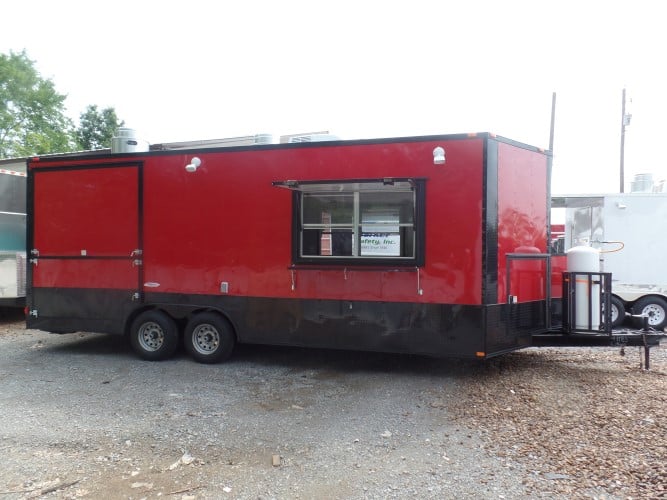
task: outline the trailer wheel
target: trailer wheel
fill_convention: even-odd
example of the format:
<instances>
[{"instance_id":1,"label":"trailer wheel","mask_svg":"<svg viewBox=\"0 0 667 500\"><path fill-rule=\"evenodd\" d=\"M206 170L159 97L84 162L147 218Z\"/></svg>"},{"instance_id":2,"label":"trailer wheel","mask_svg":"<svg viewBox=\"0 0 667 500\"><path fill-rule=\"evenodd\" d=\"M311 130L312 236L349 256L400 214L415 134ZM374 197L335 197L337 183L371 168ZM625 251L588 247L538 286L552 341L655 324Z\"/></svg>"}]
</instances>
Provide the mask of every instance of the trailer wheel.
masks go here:
<instances>
[{"instance_id":1,"label":"trailer wheel","mask_svg":"<svg viewBox=\"0 0 667 500\"><path fill-rule=\"evenodd\" d=\"M230 357L235 345L235 335L232 327L227 320L218 314L210 312L203 312L194 315L189 321L185 329L184 341L186 349L195 360L201 363L216 363L224 360Z\"/></svg>"},{"instance_id":2,"label":"trailer wheel","mask_svg":"<svg viewBox=\"0 0 667 500\"><path fill-rule=\"evenodd\" d=\"M636 301L632 309L634 315L643 315L648 316L648 326L662 332L667 324L667 301L659 297L643 297ZM643 318L636 318L636 322L639 327L643 327Z\"/></svg>"},{"instance_id":3,"label":"trailer wheel","mask_svg":"<svg viewBox=\"0 0 667 500\"><path fill-rule=\"evenodd\" d=\"M611 300L611 324L612 328L620 326L624 322L626 311L624 303L621 299L617 297L612 295Z\"/></svg>"},{"instance_id":4,"label":"trailer wheel","mask_svg":"<svg viewBox=\"0 0 667 500\"><path fill-rule=\"evenodd\" d=\"M155 310L150 310L141 314L133 321L130 333L130 339L132 347L141 358L152 361L164 360L172 356L178 347L179 341L179 337L178 328L174 320L164 312Z\"/></svg>"}]
</instances>

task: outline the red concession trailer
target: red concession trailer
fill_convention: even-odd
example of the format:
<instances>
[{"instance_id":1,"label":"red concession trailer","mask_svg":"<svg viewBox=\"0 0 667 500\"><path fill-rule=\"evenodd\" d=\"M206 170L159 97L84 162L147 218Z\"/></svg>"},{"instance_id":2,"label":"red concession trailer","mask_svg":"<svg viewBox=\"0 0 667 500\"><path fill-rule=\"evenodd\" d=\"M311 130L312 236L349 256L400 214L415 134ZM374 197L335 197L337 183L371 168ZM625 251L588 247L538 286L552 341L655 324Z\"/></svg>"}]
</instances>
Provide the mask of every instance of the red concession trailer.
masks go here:
<instances>
[{"instance_id":1,"label":"red concession trailer","mask_svg":"<svg viewBox=\"0 0 667 500\"><path fill-rule=\"evenodd\" d=\"M58 333L81 331L128 335L135 350L145 359L163 359L173 354L181 341L198 362L216 362L229 356L236 342L423 354L438 357L487 358L532 345L532 336L550 331L552 292L548 246L551 153L487 133L474 134L171 150L36 157L29 160L29 252L27 327Z\"/></svg>"}]
</instances>

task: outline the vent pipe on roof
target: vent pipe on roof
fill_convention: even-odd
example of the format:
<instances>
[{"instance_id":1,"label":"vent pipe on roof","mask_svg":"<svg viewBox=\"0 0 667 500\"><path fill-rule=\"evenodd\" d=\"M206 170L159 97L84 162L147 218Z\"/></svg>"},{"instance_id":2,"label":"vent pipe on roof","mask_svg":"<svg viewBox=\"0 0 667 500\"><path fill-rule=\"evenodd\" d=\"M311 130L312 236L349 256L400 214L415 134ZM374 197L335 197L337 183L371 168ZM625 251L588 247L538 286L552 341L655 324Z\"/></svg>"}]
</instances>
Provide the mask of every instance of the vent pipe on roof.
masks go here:
<instances>
[{"instance_id":1,"label":"vent pipe on roof","mask_svg":"<svg viewBox=\"0 0 667 500\"><path fill-rule=\"evenodd\" d=\"M645 193L653 191L653 186L654 182L653 179L653 175L649 173L644 173L642 174L636 174L631 184L631 192Z\"/></svg>"},{"instance_id":2,"label":"vent pipe on roof","mask_svg":"<svg viewBox=\"0 0 667 500\"><path fill-rule=\"evenodd\" d=\"M136 136L136 130L129 128L119 128L116 132L115 136L112 138L111 153L121 153L144 152L149 150L149 145L147 141L140 140Z\"/></svg>"}]
</instances>

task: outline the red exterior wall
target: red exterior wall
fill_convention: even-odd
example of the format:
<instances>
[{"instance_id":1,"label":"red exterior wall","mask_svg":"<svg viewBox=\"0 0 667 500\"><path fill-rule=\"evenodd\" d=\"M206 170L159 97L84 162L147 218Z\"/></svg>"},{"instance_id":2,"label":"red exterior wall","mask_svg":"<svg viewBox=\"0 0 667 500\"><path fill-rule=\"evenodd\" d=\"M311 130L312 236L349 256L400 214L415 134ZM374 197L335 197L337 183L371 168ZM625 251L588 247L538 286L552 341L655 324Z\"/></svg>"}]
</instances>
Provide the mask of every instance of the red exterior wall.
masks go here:
<instances>
[{"instance_id":1,"label":"red exterior wall","mask_svg":"<svg viewBox=\"0 0 667 500\"><path fill-rule=\"evenodd\" d=\"M481 232L483 140L465 140L259 150L248 152L225 152L201 155L202 165L196 173L186 173L184 166L192 155L147 158L144 170L144 231L145 281L160 282L159 292L219 294L220 282L229 282L229 294L247 296L480 304ZM308 180L379 178L385 177L426 177L426 262L418 277L424 295L418 295L418 278L414 268L396 272L397 267L366 269L323 265L318 269L288 269L292 262L292 192L272 186L272 182L289 179ZM447 151L447 165L433 165L432 149L442 144Z\"/></svg>"},{"instance_id":2,"label":"red exterior wall","mask_svg":"<svg viewBox=\"0 0 667 500\"><path fill-rule=\"evenodd\" d=\"M485 139L463 137L456 139L307 147L275 147L182 154L136 155L99 160L85 159L31 163L31 168L44 173L35 176L35 205L34 246L43 254L78 256L84 248L88 255L129 256L143 238L143 277L131 266L121 273L123 262L109 266L106 261L35 267L32 284L37 287L125 287L135 279L158 285L149 291L200 294L220 294L220 282L229 282L229 295L244 296L479 304L481 299L482 183ZM364 179L385 177L426 177L426 261L418 276L415 269L395 267L366 269L323 265L320 270L299 269L291 271L292 192L271 185L273 181L298 180ZM143 165L143 231L138 237L137 220L133 215L138 200L136 168L126 167L96 169L56 170L46 173L40 169L92 165L124 160ZM434 166L432 150L438 145L446 148L447 164ZM202 159L201 167L192 174L184 168L195 155ZM418 295L418 283L424 294Z\"/></svg>"},{"instance_id":3,"label":"red exterior wall","mask_svg":"<svg viewBox=\"0 0 667 500\"><path fill-rule=\"evenodd\" d=\"M120 155L94 159L76 158L32 162L30 168L35 171L34 246L43 255L79 256L84 248L89 256L117 256L118 261L43 261L33 269L33 286L44 287L125 289L150 283L149 292L220 295L220 283L229 283L228 296L353 300L482 305L482 246L485 227L483 204L487 137L445 136L402 141L372 141L326 145L270 146L221 150ZM322 265L319 269L292 268L292 192L272 185L274 181L389 178L425 178L425 265L417 272L414 268L337 266ZM498 301L506 301L506 254L528 246L546 252L546 214L547 178L545 154L498 142ZM521 301L543 298L539 282L520 297ZM437 145L446 149L446 164L434 165L432 152ZM60 170L56 167L110 165L110 161L124 164L108 168ZM186 172L185 167L195 155L203 162L195 173ZM142 268L134 267L131 252L142 247Z\"/></svg>"},{"instance_id":4,"label":"red exterior wall","mask_svg":"<svg viewBox=\"0 0 667 500\"><path fill-rule=\"evenodd\" d=\"M543 254L547 253L548 187L547 156L500 142L498 148L498 301L504 302L509 294L516 296L519 303L546 299L546 263L545 259L512 261L510 277L511 289L507 287L507 254L515 253L524 254Z\"/></svg>"}]
</instances>

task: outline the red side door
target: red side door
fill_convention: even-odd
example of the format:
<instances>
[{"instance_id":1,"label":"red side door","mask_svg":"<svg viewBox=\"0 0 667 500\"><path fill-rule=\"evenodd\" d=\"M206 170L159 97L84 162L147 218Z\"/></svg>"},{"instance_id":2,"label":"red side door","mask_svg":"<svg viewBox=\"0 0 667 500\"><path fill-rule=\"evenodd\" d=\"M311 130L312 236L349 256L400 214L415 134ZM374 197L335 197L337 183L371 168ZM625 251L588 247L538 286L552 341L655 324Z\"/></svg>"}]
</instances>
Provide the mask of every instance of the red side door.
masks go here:
<instances>
[{"instance_id":1,"label":"red side door","mask_svg":"<svg viewBox=\"0 0 667 500\"><path fill-rule=\"evenodd\" d=\"M41 302L31 305L37 312L60 317L68 314L93 318L110 314L114 308L98 309L99 304L110 297L122 297L133 301L139 297L141 273L140 190L140 165L136 163L103 166L42 167L33 169L33 204L31 227L32 286ZM53 292L58 293L64 300L54 300Z\"/></svg>"}]
</instances>

